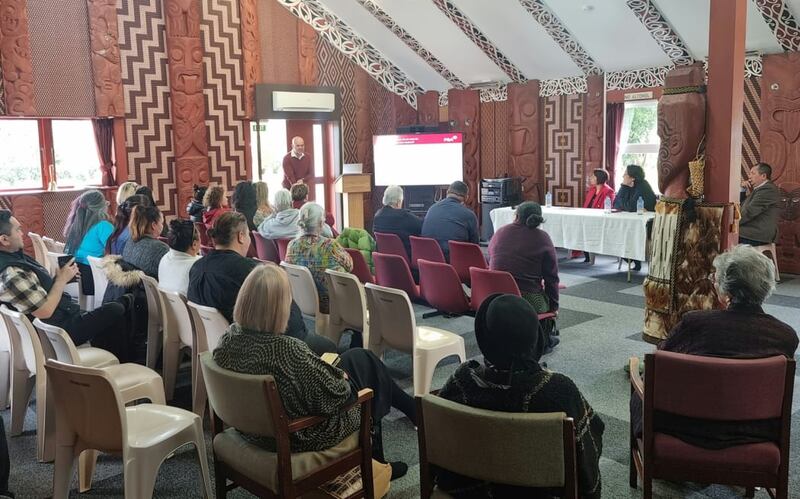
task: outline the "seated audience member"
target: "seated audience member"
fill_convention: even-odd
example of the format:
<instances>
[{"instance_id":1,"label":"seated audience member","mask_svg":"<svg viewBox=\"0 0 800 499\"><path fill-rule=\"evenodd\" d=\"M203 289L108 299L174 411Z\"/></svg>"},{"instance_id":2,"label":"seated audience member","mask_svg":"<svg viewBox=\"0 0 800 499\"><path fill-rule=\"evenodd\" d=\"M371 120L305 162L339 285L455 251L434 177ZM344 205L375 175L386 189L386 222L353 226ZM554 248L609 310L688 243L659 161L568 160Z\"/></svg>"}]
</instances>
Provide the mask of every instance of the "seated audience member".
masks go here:
<instances>
[{"instance_id":1,"label":"seated audience member","mask_svg":"<svg viewBox=\"0 0 800 499\"><path fill-rule=\"evenodd\" d=\"M528 201L517 206L515 221L498 229L490 240L489 249L490 269L509 272L514 278L524 299L532 304L537 313L557 311L559 306L559 282L557 256L550 236L538 227L543 221L541 206L537 203ZM544 290L541 282L544 281Z\"/></svg>"},{"instance_id":2,"label":"seated audience member","mask_svg":"<svg viewBox=\"0 0 800 499\"><path fill-rule=\"evenodd\" d=\"M202 217L202 221L206 227L206 229L211 229L213 226L216 219L223 213L230 211L230 209L227 205L227 199L225 195L225 189L221 186L212 186L207 189L203 199L203 204L205 208Z\"/></svg>"},{"instance_id":3,"label":"seated audience member","mask_svg":"<svg viewBox=\"0 0 800 499\"><path fill-rule=\"evenodd\" d=\"M94 285L91 268L87 257L90 256L99 258L103 256L107 240L115 229L110 221L107 209L109 203L101 192L93 189L85 192L73 202L71 211L68 216L63 233L66 238L64 252L74 256L81 275L81 285L84 295L94 295Z\"/></svg>"},{"instance_id":4,"label":"seated audience member","mask_svg":"<svg viewBox=\"0 0 800 499\"><path fill-rule=\"evenodd\" d=\"M628 212L636 212L639 197L643 199L644 207L645 211L655 211L655 206L657 199L655 194L645 177L645 173L641 166L632 164L627 165L620 188L616 194L612 208ZM635 259L633 269L637 271L641 270L641 262Z\"/></svg>"},{"instance_id":5,"label":"seated audience member","mask_svg":"<svg viewBox=\"0 0 800 499\"><path fill-rule=\"evenodd\" d=\"M203 204L203 199L207 190L207 186L202 186L195 184L193 187L193 196L186 208L186 210L190 220L194 223L202 222L205 207Z\"/></svg>"},{"instance_id":6,"label":"seated audience member","mask_svg":"<svg viewBox=\"0 0 800 499\"><path fill-rule=\"evenodd\" d=\"M701 310L687 312L659 346L661 350L685 354L729 358L760 358L778 355L793 359L798 346L797 333L791 326L764 312L762 305L774 290L775 277L773 263L764 255L747 245L739 245L717 256L713 262L715 271L710 277L725 309L719 310ZM710 449L718 449L740 444L762 441L777 441L780 428L776 421L719 422L698 420L685 421L662 414L657 418L659 431L671 434L691 444ZM631 423L637 436L642 434L642 401L637 396L631 395Z\"/></svg>"},{"instance_id":7,"label":"seated audience member","mask_svg":"<svg viewBox=\"0 0 800 499\"><path fill-rule=\"evenodd\" d=\"M780 190L771 180L772 170L771 166L765 163L760 163L750 169L748 175L748 180L742 183L743 186L753 189L741 205L741 218L739 222L740 234L739 243L755 246L765 245L774 242L777 236L777 229L780 212L780 203L781 197Z\"/></svg>"},{"instance_id":8,"label":"seated audience member","mask_svg":"<svg viewBox=\"0 0 800 499\"><path fill-rule=\"evenodd\" d=\"M232 209L245 215L250 230L256 230L256 226L253 219L257 208L256 191L251 181L241 181L236 185L231 198Z\"/></svg>"},{"instance_id":9,"label":"seated audience member","mask_svg":"<svg viewBox=\"0 0 800 499\"><path fill-rule=\"evenodd\" d=\"M448 188L447 197L430 207L424 219L421 231L421 236L435 239L439 242L445 257L449 259L449 248L448 241L452 240L464 242L479 243L478 221L475 213L463 205L469 194L469 188L467 184L461 181L454 181Z\"/></svg>"},{"instance_id":10,"label":"seated audience member","mask_svg":"<svg viewBox=\"0 0 800 499\"><path fill-rule=\"evenodd\" d=\"M169 250L169 246L156 238L161 234L164 227L164 221L163 216L156 206L137 206L133 211L130 224L131 229L131 239L125 246L122 256L124 260L149 276L157 279L159 264L162 258Z\"/></svg>"},{"instance_id":11,"label":"seated audience member","mask_svg":"<svg viewBox=\"0 0 800 499\"><path fill-rule=\"evenodd\" d=\"M186 295L188 291L190 269L199 258L200 240L197 230L192 222L187 220L172 220L169 225L169 229L167 237L170 250L161 258L158 268L158 281L161 288Z\"/></svg>"},{"instance_id":12,"label":"seated audience member","mask_svg":"<svg viewBox=\"0 0 800 499\"><path fill-rule=\"evenodd\" d=\"M113 255L121 255L125 246L130 238L130 220L133 209L137 206L152 206L149 200L145 196L135 195L126 199L122 204L118 205L114 223L114 230L106 242L105 253Z\"/></svg>"},{"instance_id":13,"label":"seated audience member","mask_svg":"<svg viewBox=\"0 0 800 499\"><path fill-rule=\"evenodd\" d=\"M392 406L400 410L415 424L416 414L413 399L393 381L385 365L371 352L359 348L348 350L339 357L340 361L335 367L320 359L302 342L280 333L287 328L292 300L288 278L282 268L270 263L258 266L244 281L235 304L233 322L213 352L214 360L223 368L246 374L274 376L283 405L290 420L306 416L328 416L327 421L290 435L291 452L321 451L335 446L358 430L360 426L360 411L357 407L342 413L343 407L354 402L360 389L370 388L375 392L372 403L373 421L373 458L384 462L381 441L381 419L388 414ZM253 443L274 451L276 442L271 438L244 436ZM392 479L401 476L407 471L407 464L392 462Z\"/></svg>"},{"instance_id":14,"label":"seated audience member","mask_svg":"<svg viewBox=\"0 0 800 499\"><path fill-rule=\"evenodd\" d=\"M298 224L300 213L299 209L293 207L291 193L285 189L280 189L275 194L275 211L260 224L258 230L261 235L267 239L292 239L298 236L299 230ZM323 228L322 235L326 237L332 237L332 232L330 227L326 224Z\"/></svg>"},{"instance_id":15,"label":"seated audience member","mask_svg":"<svg viewBox=\"0 0 800 499\"><path fill-rule=\"evenodd\" d=\"M134 195L139 186L136 182L128 181L123 183L118 187L116 195L116 202L117 206L121 205L125 200Z\"/></svg>"},{"instance_id":16,"label":"seated audience member","mask_svg":"<svg viewBox=\"0 0 800 499\"><path fill-rule=\"evenodd\" d=\"M149 187L144 185L140 185L135 191L135 195L141 195L146 197L152 206L158 206L154 198L152 189Z\"/></svg>"},{"instance_id":17,"label":"seated audience member","mask_svg":"<svg viewBox=\"0 0 800 499\"><path fill-rule=\"evenodd\" d=\"M254 225L258 228L264 220L270 216L275 211L269 202L269 191L267 183L262 181L252 183L255 189L256 195L257 208L253 218Z\"/></svg>"},{"instance_id":18,"label":"seated audience member","mask_svg":"<svg viewBox=\"0 0 800 499\"><path fill-rule=\"evenodd\" d=\"M440 391L439 396L470 407L503 412L525 412L534 413L563 412L574 421L576 429L576 452L579 498L601 498L601 479L599 467L604 423L588 403L572 380L566 376L543 368L539 363L542 351L542 336L533 332L539 330L537 316L531 305L521 298L507 294L495 294L489 296L480 306L475 318L475 333L478 345L484 359L482 363L474 359L461 364ZM436 471L436 481L439 488L455 498L493 498L546 497L530 489L492 483L470 478L441 469Z\"/></svg>"},{"instance_id":19,"label":"seated audience member","mask_svg":"<svg viewBox=\"0 0 800 499\"><path fill-rule=\"evenodd\" d=\"M290 190L292 198L293 207L299 209L307 202L308 202L309 188L308 184L299 182L292 185ZM333 228L335 224L335 220L332 214L326 211L325 216L325 223L329 228ZM325 235L325 237L334 237L339 235L333 232L332 235Z\"/></svg>"},{"instance_id":20,"label":"seated audience member","mask_svg":"<svg viewBox=\"0 0 800 499\"><path fill-rule=\"evenodd\" d=\"M24 252L23 230L17 219L7 210L0 210L0 302L31 318L38 318L46 323L64 328L77 346L91 340L94 345L117 353L115 336L122 336L125 329L125 313L131 305L130 297L125 297L118 302L107 303L90 312L81 312L80 307L69 294L64 292L65 286L79 273L75 262L62 266L52 278L48 271Z\"/></svg>"},{"instance_id":21,"label":"seated audience member","mask_svg":"<svg viewBox=\"0 0 800 499\"><path fill-rule=\"evenodd\" d=\"M261 265L258 260L245 257L252 240L243 215L235 212L228 212L220 215L210 233L215 243L215 249L195 262L189 272L188 300L198 304L216 308L229 322L233 321L234 305L243 282L253 269ZM301 312L298 306L292 300L290 317L285 335L305 341L313 351L320 354L327 352L336 352L336 345L326 338L307 331Z\"/></svg>"},{"instance_id":22,"label":"seated audience member","mask_svg":"<svg viewBox=\"0 0 800 499\"><path fill-rule=\"evenodd\" d=\"M322 236L324 211L321 206L315 203L307 203L301 208L298 224L303 233L288 244L285 262L307 267L313 276L319 296L320 312L325 314L329 313L329 299L325 276L326 269L344 272L351 272L353 265L351 257L337 241Z\"/></svg>"},{"instance_id":23,"label":"seated audience member","mask_svg":"<svg viewBox=\"0 0 800 499\"><path fill-rule=\"evenodd\" d=\"M609 199L613 207L615 193L613 189L605 183L608 181L608 173L602 169L594 169L591 175L588 176L589 189L585 193L583 208L604 209L606 200ZM584 251L584 262L587 263L591 261L589 253Z\"/></svg>"},{"instance_id":24,"label":"seated audience member","mask_svg":"<svg viewBox=\"0 0 800 499\"><path fill-rule=\"evenodd\" d=\"M373 222L373 231L375 232L396 234L402 241L408 255L410 256L411 252L409 236L420 236L422 228L422 220L408 210L402 209L404 196L403 189L399 186L393 185L386 188L383 197L383 207L375 214Z\"/></svg>"}]
</instances>

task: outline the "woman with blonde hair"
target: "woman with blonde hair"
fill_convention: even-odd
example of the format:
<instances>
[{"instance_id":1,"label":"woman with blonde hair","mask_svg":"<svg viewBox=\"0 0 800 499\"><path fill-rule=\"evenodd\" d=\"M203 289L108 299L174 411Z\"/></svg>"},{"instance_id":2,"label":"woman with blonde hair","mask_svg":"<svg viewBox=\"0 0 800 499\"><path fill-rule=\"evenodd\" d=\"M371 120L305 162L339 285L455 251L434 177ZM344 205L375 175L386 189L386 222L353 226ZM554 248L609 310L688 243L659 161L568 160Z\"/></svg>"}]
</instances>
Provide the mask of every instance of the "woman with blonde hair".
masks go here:
<instances>
[{"instance_id":1,"label":"woman with blonde hair","mask_svg":"<svg viewBox=\"0 0 800 499\"><path fill-rule=\"evenodd\" d=\"M275 211L269 201L269 189L267 183L262 181L252 183L255 189L257 205L257 209L254 215L253 220L256 227L259 227L263 221L267 218Z\"/></svg>"},{"instance_id":2,"label":"woman with blonde hair","mask_svg":"<svg viewBox=\"0 0 800 499\"><path fill-rule=\"evenodd\" d=\"M225 189L221 186L216 185L208 187L203 198L203 203L205 210L203 213L202 220L207 229L211 229L214 225L214 221L223 213L230 211L225 193Z\"/></svg>"},{"instance_id":3,"label":"woman with blonde hair","mask_svg":"<svg viewBox=\"0 0 800 499\"><path fill-rule=\"evenodd\" d=\"M373 458L383 462L380 422L393 405L417 424L413 399L393 382L386 367L373 353L363 349L351 349L342 354L335 366L324 361L310 350L307 344L281 333L287 329L292 301L291 290L287 275L280 267L270 263L257 266L246 278L239 292L234 308L233 321L213 352L214 360L220 367L240 373L273 376L288 417L293 420L305 416L327 416L327 421L290 435L291 452L321 451L335 446L356 434L360 426L360 411L358 407L342 412L342 408L354 402L360 389L369 388L373 390ZM244 435L246 439L269 450L275 451L275 440ZM391 463L392 479L401 476L408 470L404 462Z\"/></svg>"},{"instance_id":4,"label":"woman with blonde hair","mask_svg":"<svg viewBox=\"0 0 800 499\"><path fill-rule=\"evenodd\" d=\"M139 186L136 182L131 181L127 181L119 186L116 195L116 203L119 207L125 200L134 195Z\"/></svg>"}]
</instances>

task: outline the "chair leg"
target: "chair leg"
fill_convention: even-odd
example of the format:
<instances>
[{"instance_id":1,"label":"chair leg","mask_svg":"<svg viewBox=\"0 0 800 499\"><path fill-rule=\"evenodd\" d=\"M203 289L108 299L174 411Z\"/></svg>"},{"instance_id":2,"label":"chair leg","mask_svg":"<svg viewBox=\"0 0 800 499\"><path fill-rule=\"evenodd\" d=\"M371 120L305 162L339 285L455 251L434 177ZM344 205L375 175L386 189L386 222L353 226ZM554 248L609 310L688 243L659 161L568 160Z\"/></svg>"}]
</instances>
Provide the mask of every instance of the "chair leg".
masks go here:
<instances>
[{"instance_id":1,"label":"chair leg","mask_svg":"<svg viewBox=\"0 0 800 499\"><path fill-rule=\"evenodd\" d=\"M174 395L175 383L180 360L180 344L177 342L170 342L165 345L163 353L163 373L165 397L169 401L173 399Z\"/></svg>"},{"instance_id":2,"label":"chair leg","mask_svg":"<svg viewBox=\"0 0 800 499\"><path fill-rule=\"evenodd\" d=\"M629 453L629 486L635 490L638 486L638 475L635 462L633 455L634 450L632 448Z\"/></svg>"},{"instance_id":3,"label":"chair leg","mask_svg":"<svg viewBox=\"0 0 800 499\"><path fill-rule=\"evenodd\" d=\"M94 473L99 452L91 449L87 449L80 454L78 459L79 481L79 492L83 493L91 489L93 474Z\"/></svg>"},{"instance_id":4,"label":"chair leg","mask_svg":"<svg viewBox=\"0 0 800 499\"><path fill-rule=\"evenodd\" d=\"M16 372L12 372L11 401L11 412L10 435L15 436L22 433L24 424L24 420L34 387L35 378L27 376L27 373Z\"/></svg>"},{"instance_id":5,"label":"chair leg","mask_svg":"<svg viewBox=\"0 0 800 499\"><path fill-rule=\"evenodd\" d=\"M206 499L210 499L214 497L211 493L210 482L210 477L206 452L204 436L202 424L202 419L196 420L194 425L195 437L193 443L196 449L197 454L201 470L201 477L204 496ZM223 488L225 484L223 479Z\"/></svg>"},{"instance_id":6,"label":"chair leg","mask_svg":"<svg viewBox=\"0 0 800 499\"><path fill-rule=\"evenodd\" d=\"M74 464L74 450L72 446L59 445L56 449L53 484L53 499L68 499L70 485Z\"/></svg>"},{"instance_id":7,"label":"chair leg","mask_svg":"<svg viewBox=\"0 0 800 499\"><path fill-rule=\"evenodd\" d=\"M218 499L227 499L227 479L225 475L224 469L224 465L218 461L215 456L214 461L215 491L216 497Z\"/></svg>"},{"instance_id":8,"label":"chair leg","mask_svg":"<svg viewBox=\"0 0 800 499\"><path fill-rule=\"evenodd\" d=\"M642 494L643 499L652 499L653 495L652 494L653 485L652 480L645 472L645 476L642 479L643 496Z\"/></svg>"}]
</instances>

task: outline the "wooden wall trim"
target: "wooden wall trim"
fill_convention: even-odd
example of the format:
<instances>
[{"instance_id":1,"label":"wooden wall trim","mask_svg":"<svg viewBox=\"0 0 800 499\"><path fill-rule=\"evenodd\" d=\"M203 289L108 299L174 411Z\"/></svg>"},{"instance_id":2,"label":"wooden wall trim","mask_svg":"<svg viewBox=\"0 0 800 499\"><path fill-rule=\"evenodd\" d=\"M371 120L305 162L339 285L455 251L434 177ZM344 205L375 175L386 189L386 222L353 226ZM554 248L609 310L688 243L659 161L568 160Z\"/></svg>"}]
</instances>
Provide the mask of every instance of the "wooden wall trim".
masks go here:
<instances>
[{"instance_id":1,"label":"wooden wall trim","mask_svg":"<svg viewBox=\"0 0 800 499\"><path fill-rule=\"evenodd\" d=\"M585 96L584 119L584 135L583 172L585 176L594 169L603 168L605 107L604 102L604 75L589 75L587 79L587 92Z\"/></svg>"},{"instance_id":2,"label":"wooden wall trim","mask_svg":"<svg viewBox=\"0 0 800 499\"><path fill-rule=\"evenodd\" d=\"M510 176L517 176L522 178L523 194L524 200L544 201L545 178L542 160L542 152L541 129L543 120L540 94L540 85L538 80L531 80L525 83L512 83L508 85L508 100L510 148L509 153L510 164L508 172Z\"/></svg>"},{"instance_id":3,"label":"wooden wall trim","mask_svg":"<svg viewBox=\"0 0 800 499\"><path fill-rule=\"evenodd\" d=\"M419 95L417 99L417 123L424 125L437 125L439 122L439 113L438 92L431 90Z\"/></svg>"},{"instance_id":4,"label":"wooden wall trim","mask_svg":"<svg viewBox=\"0 0 800 499\"><path fill-rule=\"evenodd\" d=\"M318 34L313 28L304 22L298 19L298 27L297 31L298 45L298 66L300 78L300 84L307 86L317 86L319 81L319 71L317 53Z\"/></svg>"},{"instance_id":5,"label":"wooden wall trim","mask_svg":"<svg viewBox=\"0 0 800 499\"><path fill-rule=\"evenodd\" d=\"M0 0L0 60L2 64L2 73L6 102L6 114L10 116L33 116L37 115L34 87L33 71L30 48L30 41L26 0Z\"/></svg>"},{"instance_id":6,"label":"wooden wall trim","mask_svg":"<svg viewBox=\"0 0 800 499\"><path fill-rule=\"evenodd\" d=\"M464 153L463 181L469 186L470 194L465 204L475 212L479 214L480 174L480 98L478 90L449 89L448 94L448 112L451 122L455 122L453 129L463 133Z\"/></svg>"},{"instance_id":7,"label":"wooden wall trim","mask_svg":"<svg viewBox=\"0 0 800 499\"><path fill-rule=\"evenodd\" d=\"M256 0L239 0L241 20L241 32L243 56L243 71L245 110L246 119L251 119L254 115L254 86L262 81L261 52L261 45Z\"/></svg>"},{"instance_id":8,"label":"wooden wall trim","mask_svg":"<svg viewBox=\"0 0 800 499\"><path fill-rule=\"evenodd\" d=\"M96 115L102 117L123 117L125 112L122 83L122 74L118 35L118 30L116 0L87 0L89 23L90 46L96 111Z\"/></svg>"}]
</instances>

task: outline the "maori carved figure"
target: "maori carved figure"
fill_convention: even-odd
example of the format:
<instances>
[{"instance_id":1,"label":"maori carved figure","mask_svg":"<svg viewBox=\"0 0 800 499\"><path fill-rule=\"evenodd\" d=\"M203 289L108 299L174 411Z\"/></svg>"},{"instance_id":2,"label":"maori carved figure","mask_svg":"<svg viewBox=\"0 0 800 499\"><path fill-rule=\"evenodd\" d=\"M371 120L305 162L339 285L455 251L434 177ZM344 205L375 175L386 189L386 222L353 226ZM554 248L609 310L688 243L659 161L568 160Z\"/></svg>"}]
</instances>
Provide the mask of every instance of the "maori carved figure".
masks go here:
<instances>
[{"instance_id":1,"label":"maori carved figure","mask_svg":"<svg viewBox=\"0 0 800 499\"><path fill-rule=\"evenodd\" d=\"M435 91L428 91L418 97L417 101L418 117L418 123L426 125L435 125L439 123L439 112L438 93Z\"/></svg>"},{"instance_id":2,"label":"maori carved figure","mask_svg":"<svg viewBox=\"0 0 800 499\"><path fill-rule=\"evenodd\" d=\"M206 129L204 121L205 113L205 103L203 94L191 95L173 93L173 122L175 142L175 153L177 158L201 155L206 155L208 147Z\"/></svg>"},{"instance_id":3,"label":"maori carved figure","mask_svg":"<svg viewBox=\"0 0 800 499\"><path fill-rule=\"evenodd\" d=\"M524 84L513 83L508 85L510 150L510 175L523 178L523 196L525 200L543 201L544 179L544 172L541 162L541 152L539 138L539 121L540 112L539 81L531 81Z\"/></svg>"},{"instance_id":4,"label":"maori carved figure","mask_svg":"<svg viewBox=\"0 0 800 499\"><path fill-rule=\"evenodd\" d=\"M689 184L689 164L696 156L705 131L706 98L703 86L703 67L699 64L674 68L666 75L664 94L658 102L658 134L661 140L658 158L658 177L659 189L665 196L676 199L684 199L688 197L686 190Z\"/></svg>"},{"instance_id":5,"label":"maori carved figure","mask_svg":"<svg viewBox=\"0 0 800 499\"><path fill-rule=\"evenodd\" d=\"M241 33L243 50L244 84L245 114L247 118L251 118L255 115L254 106L254 86L262 81L261 64L260 58L261 54L259 29L256 5L256 0L239 0L241 20Z\"/></svg>"},{"instance_id":6,"label":"maori carved figure","mask_svg":"<svg viewBox=\"0 0 800 499\"><path fill-rule=\"evenodd\" d=\"M121 72L121 64L118 41L117 13L115 0L87 0L89 16L91 53L96 110L97 116L124 116L125 111L124 106Z\"/></svg>"},{"instance_id":7,"label":"maori carved figure","mask_svg":"<svg viewBox=\"0 0 800 499\"><path fill-rule=\"evenodd\" d=\"M760 144L761 160L773 166L772 179L781 190L782 198L782 212L779 220L777 248L779 269L783 272L800 273L800 53L792 52L765 56L763 60L764 67L761 85L761 115Z\"/></svg>"},{"instance_id":8,"label":"maori carved figure","mask_svg":"<svg viewBox=\"0 0 800 499\"><path fill-rule=\"evenodd\" d=\"M300 84L312 86L318 84L319 75L318 64L318 60L316 52L317 48L317 33L312 27L302 21L298 21L298 35Z\"/></svg>"},{"instance_id":9,"label":"maori carved figure","mask_svg":"<svg viewBox=\"0 0 800 499\"><path fill-rule=\"evenodd\" d=\"M193 196L193 185L208 185L209 181L209 171L207 167L207 161L203 158L185 158L177 161L176 163L178 186L178 202L177 206L182 207L187 205Z\"/></svg>"},{"instance_id":10,"label":"maori carved figure","mask_svg":"<svg viewBox=\"0 0 800 499\"><path fill-rule=\"evenodd\" d=\"M32 244L27 235L28 232L33 232L42 235L44 232L44 212L42 200L40 196L32 195L21 195L12 198L12 211L15 217L20 223L23 230L25 245L24 251L33 256L33 249Z\"/></svg>"},{"instance_id":11,"label":"maori carved figure","mask_svg":"<svg viewBox=\"0 0 800 499\"><path fill-rule=\"evenodd\" d=\"M203 76L202 71L203 51L200 38L191 38L175 37L170 40L169 54L170 82L173 90L188 95L202 94L203 88Z\"/></svg>"},{"instance_id":12,"label":"maori carved figure","mask_svg":"<svg viewBox=\"0 0 800 499\"><path fill-rule=\"evenodd\" d=\"M29 44L29 35L26 4L25 0L0 0L0 61L2 61L2 74L6 97L7 115L27 116L36 115L33 74Z\"/></svg>"},{"instance_id":13,"label":"maori carved figure","mask_svg":"<svg viewBox=\"0 0 800 499\"><path fill-rule=\"evenodd\" d=\"M448 114L451 121L455 121L455 129L463 133L464 149L464 168L463 179L469 186L470 194L466 202L467 206L477 213L478 209L479 188L480 134L480 99L478 90L470 90L450 89L448 93Z\"/></svg>"},{"instance_id":14,"label":"maori carved figure","mask_svg":"<svg viewBox=\"0 0 800 499\"><path fill-rule=\"evenodd\" d=\"M201 15L199 2L196 0L165 0L168 31L168 36L173 37L193 37L199 35L200 31L200 21Z\"/></svg>"},{"instance_id":15,"label":"maori carved figure","mask_svg":"<svg viewBox=\"0 0 800 499\"><path fill-rule=\"evenodd\" d=\"M604 109L604 81L602 75L591 75L587 77L587 86L586 103L584 115L584 172L590 172L595 169L602 168L604 142L603 138L604 118L603 107Z\"/></svg>"},{"instance_id":16,"label":"maori carved figure","mask_svg":"<svg viewBox=\"0 0 800 499\"><path fill-rule=\"evenodd\" d=\"M417 111L406 102L403 98L396 94L391 94L394 109L395 127L412 125L417 123ZM438 108L437 113L438 115Z\"/></svg>"}]
</instances>

